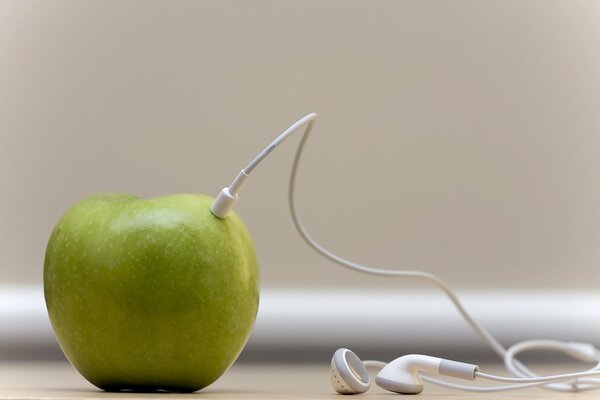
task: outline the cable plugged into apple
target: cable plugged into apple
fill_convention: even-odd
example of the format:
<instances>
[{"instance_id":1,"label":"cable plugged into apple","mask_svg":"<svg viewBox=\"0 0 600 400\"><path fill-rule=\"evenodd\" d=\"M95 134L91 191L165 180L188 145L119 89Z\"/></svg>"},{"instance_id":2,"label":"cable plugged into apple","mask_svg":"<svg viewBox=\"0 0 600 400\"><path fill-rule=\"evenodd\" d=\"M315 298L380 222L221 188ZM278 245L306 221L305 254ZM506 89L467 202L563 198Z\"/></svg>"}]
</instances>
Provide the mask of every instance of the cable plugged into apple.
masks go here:
<instances>
[{"instance_id":1,"label":"cable plugged into apple","mask_svg":"<svg viewBox=\"0 0 600 400\"><path fill-rule=\"evenodd\" d=\"M204 388L216 380L233 364L245 345L253 326L259 305L259 268L252 239L242 220L232 209L241 185L253 169L280 143L299 128L307 124L307 131L316 117L314 113L306 116L287 129L259 154L216 199L203 195L175 195L145 199L123 194L102 194L89 197L72 206L59 220L51 234L46 251L44 266L44 291L49 318L61 348L72 365L92 384L107 391L131 390L140 391L159 390L190 392Z\"/></svg>"}]
</instances>

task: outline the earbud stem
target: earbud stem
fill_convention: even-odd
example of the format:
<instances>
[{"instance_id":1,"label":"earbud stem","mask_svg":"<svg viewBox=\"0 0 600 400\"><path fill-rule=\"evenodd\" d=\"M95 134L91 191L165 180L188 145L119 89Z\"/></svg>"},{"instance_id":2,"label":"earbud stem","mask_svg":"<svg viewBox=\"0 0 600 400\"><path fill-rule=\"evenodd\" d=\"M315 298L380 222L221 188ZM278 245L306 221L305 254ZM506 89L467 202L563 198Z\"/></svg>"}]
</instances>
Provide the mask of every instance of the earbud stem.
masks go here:
<instances>
[{"instance_id":1,"label":"earbud stem","mask_svg":"<svg viewBox=\"0 0 600 400\"><path fill-rule=\"evenodd\" d=\"M475 373L478 369L477 365L470 364L423 355L413 354L400 357L391 362L380 371L376 378L376 383L381 387L387 390L399 393L408 394L419 394L423 389L423 383L420 377L420 373L428 373L434 375L444 375L469 380L475 379Z\"/></svg>"},{"instance_id":2,"label":"earbud stem","mask_svg":"<svg viewBox=\"0 0 600 400\"><path fill-rule=\"evenodd\" d=\"M477 365L460 362L444 359L442 359L439 365L439 374L456 378L468 380L475 380L475 373L480 369Z\"/></svg>"}]
</instances>

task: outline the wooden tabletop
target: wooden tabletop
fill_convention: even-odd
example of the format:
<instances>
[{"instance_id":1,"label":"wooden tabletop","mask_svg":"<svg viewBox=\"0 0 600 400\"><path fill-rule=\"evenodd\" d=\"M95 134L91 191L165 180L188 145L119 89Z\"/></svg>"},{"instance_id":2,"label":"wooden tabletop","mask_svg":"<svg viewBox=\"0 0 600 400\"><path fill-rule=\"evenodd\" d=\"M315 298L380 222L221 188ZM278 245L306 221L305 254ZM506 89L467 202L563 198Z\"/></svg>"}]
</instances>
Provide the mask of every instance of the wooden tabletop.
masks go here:
<instances>
[{"instance_id":1,"label":"wooden tabletop","mask_svg":"<svg viewBox=\"0 0 600 400\"><path fill-rule=\"evenodd\" d=\"M350 399L350 397L338 397L329 386L329 364L236 364L215 383L202 391L190 394L162 393L111 393L100 391L86 381L66 362L0 362L0 399L54 399L95 398L99 399L128 398L142 399L163 398L175 399L184 398L255 399ZM466 399L517 399L600 398L600 392L592 392L576 394L561 394L538 388L508 392L484 394L466 393L438 387L433 385L426 385L425 391L415 399L421 400L451 398L455 400ZM355 398L363 400L374 398L390 399L390 393L378 388L372 388L369 393ZM486 371L501 372L500 366L487 366ZM544 370L561 371L554 366L542 366ZM570 369L561 368L565 371Z\"/></svg>"}]
</instances>

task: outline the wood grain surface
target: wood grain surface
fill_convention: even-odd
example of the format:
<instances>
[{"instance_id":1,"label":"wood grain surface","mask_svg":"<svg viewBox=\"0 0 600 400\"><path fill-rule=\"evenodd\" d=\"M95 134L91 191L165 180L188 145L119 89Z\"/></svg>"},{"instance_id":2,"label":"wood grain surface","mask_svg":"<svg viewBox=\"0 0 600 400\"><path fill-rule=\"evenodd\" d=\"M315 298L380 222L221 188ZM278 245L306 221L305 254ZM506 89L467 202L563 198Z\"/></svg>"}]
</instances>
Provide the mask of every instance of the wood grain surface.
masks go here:
<instances>
[{"instance_id":1,"label":"wood grain surface","mask_svg":"<svg viewBox=\"0 0 600 400\"><path fill-rule=\"evenodd\" d=\"M0 362L0 399L46 399L50 400L83 398L88 399L111 399L115 398L152 399L164 398L173 399L195 398L240 399L333 399L337 396L329 386L328 376L329 366L325 364L251 364L247 363L235 365L215 383L202 391L190 394L166 393L111 393L100 391L86 381L66 362ZM599 398L600 393L561 394L537 388L517 391L485 394L468 393L427 385L425 391L417 398L422 400L447 398L458 399L518 399ZM390 399L391 394L375 387L366 394L359 397L363 400L373 398ZM536 370L551 372L573 370L573 366L540 365ZM486 366L485 370L502 373L502 367L496 366Z\"/></svg>"}]
</instances>

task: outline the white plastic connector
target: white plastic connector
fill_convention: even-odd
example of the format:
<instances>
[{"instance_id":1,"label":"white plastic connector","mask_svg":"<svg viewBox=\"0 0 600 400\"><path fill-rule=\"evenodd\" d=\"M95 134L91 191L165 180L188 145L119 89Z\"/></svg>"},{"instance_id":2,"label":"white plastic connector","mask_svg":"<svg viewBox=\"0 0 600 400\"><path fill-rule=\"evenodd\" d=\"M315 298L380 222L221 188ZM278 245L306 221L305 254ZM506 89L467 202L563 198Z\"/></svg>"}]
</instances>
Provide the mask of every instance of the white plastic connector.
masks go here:
<instances>
[{"instance_id":1,"label":"white plastic connector","mask_svg":"<svg viewBox=\"0 0 600 400\"><path fill-rule=\"evenodd\" d=\"M242 169L228 187L224 187L219 194L213 203L210 208L211 212L217 217L223 219L227 216L239 198L238 191L248 176L243 169Z\"/></svg>"},{"instance_id":2,"label":"white plastic connector","mask_svg":"<svg viewBox=\"0 0 600 400\"><path fill-rule=\"evenodd\" d=\"M226 217L231 210L235 204L239 197L238 194L232 195L228 187L224 187L219 194L213 203L210 208L211 212L217 217L222 219Z\"/></svg>"},{"instance_id":3,"label":"white plastic connector","mask_svg":"<svg viewBox=\"0 0 600 400\"><path fill-rule=\"evenodd\" d=\"M242 185L248 177L248 175L245 170L246 169L242 169L238 174L234 180L232 182L229 187L229 192L233 195L237 196L238 192Z\"/></svg>"},{"instance_id":4,"label":"white plastic connector","mask_svg":"<svg viewBox=\"0 0 600 400\"><path fill-rule=\"evenodd\" d=\"M236 177L228 187L223 188L210 208L211 212L217 217L222 219L226 218L238 199L238 193L240 188L250 172L278 145L282 142L299 128L307 124L305 132L305 137L310 132L311 124L316 118L318 114L311 113L298 120L281 134L255 157Z\"/></svg>"}]
</instances>

